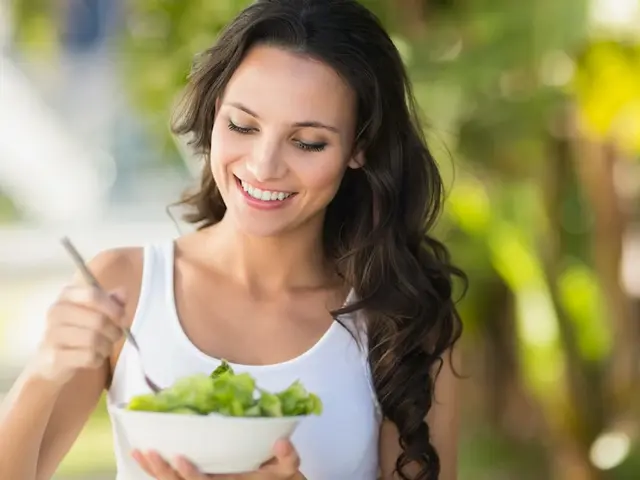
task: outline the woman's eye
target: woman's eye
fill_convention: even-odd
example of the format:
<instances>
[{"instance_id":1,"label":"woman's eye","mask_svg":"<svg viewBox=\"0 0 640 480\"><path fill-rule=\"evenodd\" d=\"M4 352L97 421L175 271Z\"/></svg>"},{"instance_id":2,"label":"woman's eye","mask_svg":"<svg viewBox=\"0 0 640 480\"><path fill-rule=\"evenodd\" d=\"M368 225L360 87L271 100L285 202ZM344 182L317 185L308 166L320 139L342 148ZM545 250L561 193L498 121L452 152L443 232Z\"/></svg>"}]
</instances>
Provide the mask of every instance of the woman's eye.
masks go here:
<instances>
[{"instance_id":1,"label":"woman's eye","mask_svg":"<svg viewBox=\"0 0 640 480\"><path fill-rule=\"evenodd\" d=\"M296 147L302 150L312 152L319 152L325 149L328 144L324 142L314 143L308 143L297 140L293 140ZM249 134L256 131L256 129L252 127L244 127L236 124L229 120L228 123L228 129L235 132L242 134Z\"/></svg>"},{"instance_id":2,"label":"woman's eye","mask_svg":"<svg viewBox=\"0 0 640 480\"><path fill-rule=\"evenodd\" d=\"M316 152L318 152L323 151L327 144L325 143L307 143L295 140L297 141L293 142L295 143L297 147L305 151Z\"/></svg>"},{"instance_id":3,"label":"woman's eye","mask_svg":"<svg viewBox=\"0 0 640 480\"><path fill-rule=\"evenodd\" d=\"M247 134L252 132L255 129L246 127L239 126L235 124L230 120L228 122L228 126L229 130L243 134Z\"/></svg>"}]
</instances>

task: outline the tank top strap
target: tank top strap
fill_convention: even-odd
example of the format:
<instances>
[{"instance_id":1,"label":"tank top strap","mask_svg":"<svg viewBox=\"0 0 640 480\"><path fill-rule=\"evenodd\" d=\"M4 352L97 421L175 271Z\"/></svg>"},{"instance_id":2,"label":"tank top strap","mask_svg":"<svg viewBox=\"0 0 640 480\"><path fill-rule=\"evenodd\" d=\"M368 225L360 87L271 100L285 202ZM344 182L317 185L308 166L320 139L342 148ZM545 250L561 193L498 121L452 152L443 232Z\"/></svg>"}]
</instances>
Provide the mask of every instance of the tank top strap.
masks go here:
<instances>
[{"instance_id":1,"label":"tank top strap","mask_svg":"<svg viewBox=\"0 0 640 480\"><path fill-rule=\"evenodd\" d=\"M145 244L143 247L143 268L138 303L131 327L134 334L142 329L143 324L156 304L158 299L163 299L168 300L173 298L174 240Z\"/></svg>"},{"instance_id":2,"label":"tank top strap","mask_svg":"<svg viewBox=\"0 0 640 480\"><path fill-rule=\"evenodd\" d=\"M342 318L343 325L357 338L359 344L361 364L366 376L370 394L374 405L378 421L381 421L383 417L382 407L377 396L375 388L373 384L372 375L372 370L369 361L369 343L368 326L363 311L356 311ZM358 301L357 294L352 287L343 306L348 306Z\"/></svg>"}]
</instances>

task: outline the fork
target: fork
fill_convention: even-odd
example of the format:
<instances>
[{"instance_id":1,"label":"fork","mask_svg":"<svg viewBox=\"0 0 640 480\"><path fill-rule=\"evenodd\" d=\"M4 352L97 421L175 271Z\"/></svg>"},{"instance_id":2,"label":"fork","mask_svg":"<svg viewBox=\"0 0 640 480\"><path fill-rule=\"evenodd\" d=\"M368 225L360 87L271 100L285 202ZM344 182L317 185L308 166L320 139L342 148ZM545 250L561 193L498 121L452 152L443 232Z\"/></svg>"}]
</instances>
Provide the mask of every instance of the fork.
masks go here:
<instances>
[{"instance_id":1,"label":"fork","mask_svg":"<svg viewBox=\"0 0 640 480\"><path fill-rule=\"evenodd\" d=\"M100 285L98 281L86 265L85 261L67 237L61 238L61 243L70 255L83 276L85 281L101 292L107 294L104 288ZM142 357L139 345L134 336L128 327L122 326L125 336L137 351L140 358ZM162 389L148 377L145 371L141 360L140 364L141 370L145 381L148 386L154 393L159 393ZM116 298L110 295L111 299L115 301L121 306L123 306L121 302Z\"/></svg>"}]
</instances>

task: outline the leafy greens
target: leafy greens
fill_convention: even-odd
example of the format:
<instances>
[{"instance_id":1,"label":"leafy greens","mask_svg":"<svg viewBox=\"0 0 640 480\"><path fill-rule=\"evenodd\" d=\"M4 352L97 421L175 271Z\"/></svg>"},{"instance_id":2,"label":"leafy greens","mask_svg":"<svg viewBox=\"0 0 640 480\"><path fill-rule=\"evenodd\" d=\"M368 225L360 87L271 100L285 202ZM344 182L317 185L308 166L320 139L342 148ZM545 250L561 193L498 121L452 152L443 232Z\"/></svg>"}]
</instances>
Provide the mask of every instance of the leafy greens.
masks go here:
<instances>
[{"instance_id":1,"label":"leafy greens","mask_svg":"<svg viewBox=\"0 0 640 480\"><path fill-rule=\"evenodd\" d=\"M321 415L323 406L320 398L316 395L308 392L299 381L295 381L287 388L279 392L272 393L258 387L253 377L247 373L236 374L228 363L224 360L210 375L196 374L179 379L170 387L156 394L146 394L133 397L125 408L130 410L202 415L213 413L238 417L278 417L312 415Z\"/></svg>"}]
</instances>

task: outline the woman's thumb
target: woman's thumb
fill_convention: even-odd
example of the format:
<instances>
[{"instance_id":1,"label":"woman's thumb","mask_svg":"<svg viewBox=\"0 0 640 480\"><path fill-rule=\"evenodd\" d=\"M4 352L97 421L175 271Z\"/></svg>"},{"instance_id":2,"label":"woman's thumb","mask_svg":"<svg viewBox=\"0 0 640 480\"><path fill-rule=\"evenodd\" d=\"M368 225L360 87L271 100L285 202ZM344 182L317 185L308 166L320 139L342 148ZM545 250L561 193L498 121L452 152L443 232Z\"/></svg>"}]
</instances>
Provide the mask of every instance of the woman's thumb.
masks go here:
<instances>
[{"instance_id":1,"label":"woman's thumb","mask_svg":"<svg viewBox=\"0 0 640 480\"><path fill-rule=\"evenodd\" d=\"M116 301L119 305L124 306L126 302L126 292L124 288L120 287L111 291L110 292L110 297Z\"/></svg>"}]
</instances>

